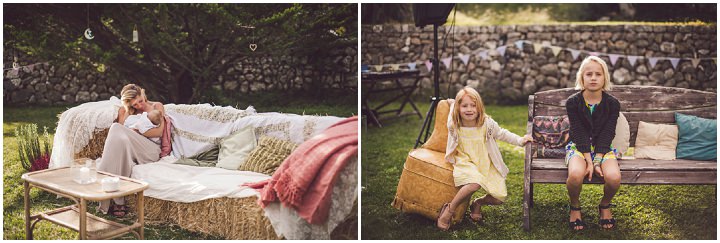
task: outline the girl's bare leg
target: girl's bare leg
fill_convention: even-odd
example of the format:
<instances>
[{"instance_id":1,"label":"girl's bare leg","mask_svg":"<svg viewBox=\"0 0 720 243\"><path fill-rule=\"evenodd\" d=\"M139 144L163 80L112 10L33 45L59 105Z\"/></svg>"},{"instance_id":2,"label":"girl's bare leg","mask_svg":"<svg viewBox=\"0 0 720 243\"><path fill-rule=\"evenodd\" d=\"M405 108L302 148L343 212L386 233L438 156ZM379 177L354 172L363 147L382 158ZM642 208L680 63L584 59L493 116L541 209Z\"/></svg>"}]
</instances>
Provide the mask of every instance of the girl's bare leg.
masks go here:
<instances>
[{"instance_id":1,"label":"girl's bare leg","mask_svg":"<svg viewBox=\"0 0 720 243\"><path fill-rule=\"evenodd\" d=\"M568 193L570 200L570 204L574 207L580 207L580 203L579 199L586 170L588 165L584 159L578 156L572 156L568 164L568 177L566 183ZM570 218L569 222L575 222L578 218L582 220L580 211L570 210ZM574 230L580 230L584 228L581 226L576 226Z\"/></svg>"}]
</instances>

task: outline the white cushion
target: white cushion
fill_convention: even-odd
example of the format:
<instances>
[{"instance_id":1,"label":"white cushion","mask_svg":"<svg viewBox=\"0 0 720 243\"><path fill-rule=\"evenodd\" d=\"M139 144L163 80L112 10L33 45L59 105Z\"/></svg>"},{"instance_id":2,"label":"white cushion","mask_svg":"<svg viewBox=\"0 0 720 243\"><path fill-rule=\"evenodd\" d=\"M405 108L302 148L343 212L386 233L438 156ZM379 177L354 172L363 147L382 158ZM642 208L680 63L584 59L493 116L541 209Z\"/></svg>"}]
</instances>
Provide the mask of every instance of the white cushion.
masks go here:
<instances>
[{"instance_id":1,"label":"white cushion","mask_svg":"<svg viewBox=\"0 0 720 243\"><path fill-rule=\"evenodd\" d=\"M246 126L233 134L225 138L220 142L217 167L233 170L237 170L246 160L251 151L257 146L257 141L254 132L254 128L251 126Z\"/></svg>"}]
</instances>

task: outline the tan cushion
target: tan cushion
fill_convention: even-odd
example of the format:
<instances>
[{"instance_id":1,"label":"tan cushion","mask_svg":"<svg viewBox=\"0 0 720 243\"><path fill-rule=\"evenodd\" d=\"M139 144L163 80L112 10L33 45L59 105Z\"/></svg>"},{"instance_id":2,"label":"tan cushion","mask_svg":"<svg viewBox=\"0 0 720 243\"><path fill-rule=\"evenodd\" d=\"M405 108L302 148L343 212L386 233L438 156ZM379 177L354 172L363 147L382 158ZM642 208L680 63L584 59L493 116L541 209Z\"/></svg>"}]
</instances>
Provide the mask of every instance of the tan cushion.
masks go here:
<instances>
[{"instance_id":1,"label":"tan cushion","mask_svg":"<svg viewBox=\"0 0 720 243\"><path fill-rule=\"evenodd\" d=\"M454 186L453 171L453 166L444 160L444 152L439 152L423 148L419 148L410 152L405 163L398 185L395 198L392 203L392 206L406 213L416 213L433 220L437 219L440 209L444 203L449 203L460 189ZM454 212L452 224L460 222L469 204L469 200L461 203Z\"/></svg>"},{"instance_id":2,"label":"tan cushion","mask_svg":"<svg viewBox=\"0 0 720 243\"><path fill-rule=\"evenodd\" d=\"M638 127L638 132L635 143L635 149L634 156L637 158L645 158L659 160L675 160L676 154L676 148L678 140L678 129L677 125L654 124L640 121Z\"/></svg>"},{"instance_id":3,"label":"tan cushion","mask_svg":"<svg viewBox=\"0 0 720 243\"><path fill-rule=\"evenodd\" d=\"M250 153L247 160L239 169L242 171L252 171L270 175L272 175L275 171L293 151L298 145L292 142L268 136L261 136L258 146Z\"/></svg>"},{"instance_id":4,"label":"tan cushion","mask_svg":"<svg viewBox=\"0 0 720 243\"><path fill-rule=\"evenodd\" d=\"M257 143L253 126L246 126L233 134L223 139L220 143L220 150L218 156L218 162L216 166L217 167L233 170L237 170L246 160L250 152L255 148Z\"/></svg>"},{"instance_id":5,"label":"tan cushion","mask_svg":"<svg viewBox=\"0 0 720 243\"><path fill-rule=\"evenodd\" d=\"M434 127L431 135L428 139L421 147L424 148L443 153L445 153L447 142L448 135L447 122L449 111L449 104L447 100L441 100L438 104L436 109Z\"/></svg>"},{"instance_id":6,"label":"tan cushion","mask_svg":"<svg viewBox=\"0 0 720 243\"><path fill-rule=\"evenodd\" d=\"M621 111L618 119L616 127L615 136L611 144L621 154L625 153L628 149L630 144L630 129L629 124L626 118Z\"/></svg>"}]
</instances>

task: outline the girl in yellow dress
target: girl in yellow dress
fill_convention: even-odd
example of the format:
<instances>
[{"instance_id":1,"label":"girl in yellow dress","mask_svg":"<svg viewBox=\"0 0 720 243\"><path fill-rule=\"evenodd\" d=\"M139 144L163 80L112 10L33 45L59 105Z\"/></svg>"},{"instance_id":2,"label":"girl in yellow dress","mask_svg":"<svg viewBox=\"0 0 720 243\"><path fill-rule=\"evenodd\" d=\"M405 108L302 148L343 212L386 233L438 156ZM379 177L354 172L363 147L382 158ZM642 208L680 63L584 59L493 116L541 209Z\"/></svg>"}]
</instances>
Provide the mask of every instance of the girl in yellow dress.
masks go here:
<instances>
[{"instance_id":1,"label":"girl in yellow dress","mask_svg":"<svg viewBox=\"0 0 720 243\"><path fill-rule=\"evenodd\" d=\"M487 194L473 201L471 205L471 219L476 222L482 220L481 207L485 205L500 205L506 200L507 194L505 179L509 171L508 167L504 163L497 144L495 140L498 139L521 147L533 138L529 135L521 137L501 127L486 114L482 100L478 92L470 87L465 87L457 93L455 101L451 100L450 115L447 122L448 130L448 139L445 159L454 166L453 174L455 186L461 188L450 203L443 204L437 222L437 227L443 230L449 229L452 213L460 203L467 200L476 191L482 188Z\"/></svg>"}]
</instances>

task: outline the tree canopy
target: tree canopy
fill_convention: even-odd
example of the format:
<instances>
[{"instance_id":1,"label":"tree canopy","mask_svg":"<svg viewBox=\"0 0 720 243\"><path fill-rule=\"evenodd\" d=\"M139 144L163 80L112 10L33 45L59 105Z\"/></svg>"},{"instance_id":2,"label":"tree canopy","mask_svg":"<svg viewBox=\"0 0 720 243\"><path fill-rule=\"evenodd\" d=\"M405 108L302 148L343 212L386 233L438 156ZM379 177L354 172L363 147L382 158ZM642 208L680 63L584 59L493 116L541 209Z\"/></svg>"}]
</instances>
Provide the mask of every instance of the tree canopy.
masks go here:
<instances>
[{"instance_id":1,"label":"tree canopy","mask_svg":"<svg viewBox=\"0 0 720 243\"><path fill-rule=\"evenodd\" d=\"M123 78L142 84L161 100L179 103L191 103L213 84L229 68L242 58L292 56L309 57L308 64L320 67L329 65L323 57L333 49L357 46L357 5L353 4L113 4L10 4L4 3L4 48L17 50L39 59L57 62L70 62L89 67L102 66ZM83 34L86 28L90 28L95 38L91 40L84 38ZM132 38L134 28L140 34L139 42L133 42ZM258 47L254 52L248 48L251 43L258 43Z\"/></svg>"}]
</instances>

